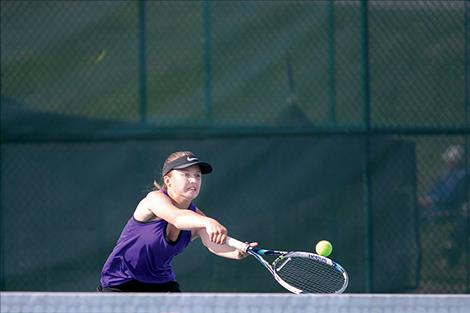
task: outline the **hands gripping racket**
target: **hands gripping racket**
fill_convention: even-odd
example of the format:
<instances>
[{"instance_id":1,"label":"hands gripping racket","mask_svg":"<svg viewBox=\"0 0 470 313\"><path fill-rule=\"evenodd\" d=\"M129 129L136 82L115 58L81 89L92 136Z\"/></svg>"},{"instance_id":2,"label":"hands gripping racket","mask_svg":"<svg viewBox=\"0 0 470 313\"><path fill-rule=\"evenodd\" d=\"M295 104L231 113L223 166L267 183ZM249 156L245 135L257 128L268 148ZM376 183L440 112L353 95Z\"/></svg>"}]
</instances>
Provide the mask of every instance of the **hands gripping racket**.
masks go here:
<instances>
[{"instance_id":1,"label":"hands gripping racket","mask_svg":"<svg viewBox=\"0 0 470 313\"><path fill-rule=\"evenodd\" d=\"M346 288L348 284L348 276L343 267L330 259L316 254L304 252L292 252L269 250L252 247L247 244L228 236L225 243L229 246L249 254L258 260L273 276L279 284L291 292L296 294L307 293L342 293ZM261 256L277 256L277 258L270 264Z\"/></svg>"}]
</instances>

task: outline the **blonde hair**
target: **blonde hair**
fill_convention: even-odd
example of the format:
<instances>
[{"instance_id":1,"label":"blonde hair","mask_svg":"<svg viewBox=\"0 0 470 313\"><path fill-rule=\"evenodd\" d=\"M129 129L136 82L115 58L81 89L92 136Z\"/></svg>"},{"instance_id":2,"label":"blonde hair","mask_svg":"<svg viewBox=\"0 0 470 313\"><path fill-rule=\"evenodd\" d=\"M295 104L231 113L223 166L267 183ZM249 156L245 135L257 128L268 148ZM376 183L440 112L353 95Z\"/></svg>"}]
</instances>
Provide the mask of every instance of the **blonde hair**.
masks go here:
<instances>
[{"instance_id":1,"label":"blonde hair","mask_svg":"<svg viewBox=\"0 0 470 313\"><path fill-rule=\"evenodd\" d=\"M188 151L177 151L175 152L174 152L168 156L164 163L164 165L172 161L184 156L189 156L193 154L192 152ZM159 184L155 179L153 183L154 187L154 190L167 190L167 187L164 182L161 184ZM166 175L170 175L171 174L171 170L170 172Z\"/></svg>"}]
</instances>

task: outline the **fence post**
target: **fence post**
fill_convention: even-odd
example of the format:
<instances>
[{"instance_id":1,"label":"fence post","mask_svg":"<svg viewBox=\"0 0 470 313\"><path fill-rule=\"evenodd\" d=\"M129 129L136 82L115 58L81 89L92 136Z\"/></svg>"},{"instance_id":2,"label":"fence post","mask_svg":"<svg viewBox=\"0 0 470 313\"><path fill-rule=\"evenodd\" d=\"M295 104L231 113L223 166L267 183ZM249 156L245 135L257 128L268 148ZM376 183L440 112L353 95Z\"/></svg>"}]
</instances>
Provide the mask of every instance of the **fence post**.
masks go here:
<instances>
[{"instance_id":1,"label":"fence post","mask_svg":"<svg viewBox=\"0 0 470 313\"><path fill-rule=\"evenodd\" d=\"M372 292L373 273L372 230L371 194L370 152L370 98L369 65L369 60L368 5L368 0L361 0L360 8L361 22L360 32L361 34L361 76L363 99L363 119L365 130L365 138L363 176L363 200L365 236L364 243L364 254L365 260L364 264L365 278L365 292L369 293Z\"/></svg>"},{"instance_id":2,"label":"fence post","mask_svg":"<svg viewBox=\"0 0 470 313\"><path fill-rule=\"evenodd\" d=\"M328 65L329 91L329 122L334 125L336 125L336 63L335 65L336 57L336 53L335 38L336 40L335 31L335 5L334 1L330 1L328 7L328 55L329 61Z\"/></svg>"},{"instance_id":3,"label":"fence post","mask_svg":"<svg viewBox=\"0 0 470 313\"><path fill-rule=\"evenodd\" d=\"M138 48L139 62L138 66L139 78L138 82L139 86L139 115L141 124L145 125L147 122L147 85L146 52L146 16L145 12L146 6L146 0L139 0L137 4L138 4Z\"/></svg>"},{"instance_id":4,"label":"fence post","mask_svg":"<svg viewBox=\"0 0 470 313\"><path fill-rule=\"evenodd\" d=\"M464 56L464 85L464 92L465 120L464 118L465 128L468 128L470 124L470 100L469 102L470 91L469 66L470 68L469 55L470 51L469 34L470 20L469 22L470 14L470 2L465 0L464 9ZM467 191L467 211L463 214L465 214L466 223L464 232L466 240L464 243L465 264L469 264L470 260L470 252L468 246L468 240L470 232L470 219L468 209L470 205L470 196ZM470 141L468 135L464 136L465 168L466 171L465 176L466 191L470 190L469 165ZM466 293L470 293L470 269L466 266Z\"/></svg>"},{"instance_id":5,"label":"fence post","mask_svg":"<svg viewBox=\"0 0 470 313\"><path fill-rule=\"evenodd\" d=\"M206 122L210 123L212 119L212 84L211 51L211 22L210 5L210 1L206 0L202 2L202 8L203 14L202 18L203 22L203 85L203 103L204 115Z\"/></svg>"}]
</instances>

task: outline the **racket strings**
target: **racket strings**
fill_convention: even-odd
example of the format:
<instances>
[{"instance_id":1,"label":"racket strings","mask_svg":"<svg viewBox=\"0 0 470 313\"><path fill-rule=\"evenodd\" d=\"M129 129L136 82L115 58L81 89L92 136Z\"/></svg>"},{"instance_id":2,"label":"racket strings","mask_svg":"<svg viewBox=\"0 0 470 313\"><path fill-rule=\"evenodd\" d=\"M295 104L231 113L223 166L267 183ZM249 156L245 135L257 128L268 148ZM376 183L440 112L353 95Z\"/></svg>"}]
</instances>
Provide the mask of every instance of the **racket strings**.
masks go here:
<instances>
[{"instance_id":1,"label":"racket strings","mask_svg":"<svg viewBox=\"0 0 470 313\"><path fill-rule=\"evenodd\" d=\"M290 257L275 263L275 271L280 278L290 285L309 293L335 293L343 288L345 280L343 273L334 267L319 261L303 257Z\"/></svg>"}]
</instances>

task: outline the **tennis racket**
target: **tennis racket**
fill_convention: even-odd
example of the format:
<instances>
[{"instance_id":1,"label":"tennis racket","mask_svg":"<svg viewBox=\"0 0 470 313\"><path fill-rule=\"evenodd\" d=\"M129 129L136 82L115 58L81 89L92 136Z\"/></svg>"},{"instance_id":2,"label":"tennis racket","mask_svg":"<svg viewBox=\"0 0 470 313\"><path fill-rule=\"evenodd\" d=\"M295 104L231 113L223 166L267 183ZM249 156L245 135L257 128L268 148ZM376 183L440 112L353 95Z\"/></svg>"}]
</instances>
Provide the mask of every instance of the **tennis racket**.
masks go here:
<instances>
[{"instance_id":1,"label":"tennis racket","mask_svg":"<svg viewBox=\"0 0 470 313\"><path fill-rule=\"evenodd\" d=\"M309 293L342 293L347 288L348 282L348 277L347 273L342 266L328 258L313 253L303 252L292 252L261 249L252 247L247 244L233 238L227 236L226 244L231 247L249 254L259 261L273 276L280 285L289 291L296 294ZM262 256L274 256L278 257L270 264Z\"/></svg>"}]
</instances>

